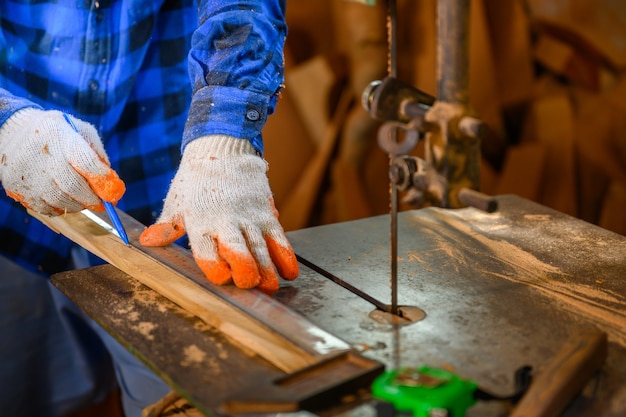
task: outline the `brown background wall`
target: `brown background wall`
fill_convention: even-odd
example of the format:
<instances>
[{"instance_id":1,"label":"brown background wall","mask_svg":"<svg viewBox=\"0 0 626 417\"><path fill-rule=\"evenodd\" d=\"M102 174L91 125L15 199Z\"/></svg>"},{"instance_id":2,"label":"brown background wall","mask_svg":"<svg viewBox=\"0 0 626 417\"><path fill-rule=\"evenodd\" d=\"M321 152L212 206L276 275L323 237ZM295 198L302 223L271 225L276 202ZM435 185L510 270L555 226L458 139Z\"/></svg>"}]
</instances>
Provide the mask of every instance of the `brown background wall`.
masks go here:
<instances>
[{"instance_id":1,"label":"brown background wall","mask_svg":"<svg viewBox=\"0 0 626 417\"><path fill-rule=\"evenodd\" d=\"M626 2L618 0L510 0L473 0L470 21L470 94L472 107L493 133L483 143L482 191L492 194L514 193L626 235L626 11ZM286 54L286 87L276 114L270 120L265 131L266 157L270 164L269 177L285 229L291 229L388 213L387 156L376 145L376 123L360 108L359 95L368 82L386 75L385 3L372 8L347 0L289 0L286 8L289 31ZM398 78L436 96L436 0L398 0Z\"/></svg>"}]
</instances>

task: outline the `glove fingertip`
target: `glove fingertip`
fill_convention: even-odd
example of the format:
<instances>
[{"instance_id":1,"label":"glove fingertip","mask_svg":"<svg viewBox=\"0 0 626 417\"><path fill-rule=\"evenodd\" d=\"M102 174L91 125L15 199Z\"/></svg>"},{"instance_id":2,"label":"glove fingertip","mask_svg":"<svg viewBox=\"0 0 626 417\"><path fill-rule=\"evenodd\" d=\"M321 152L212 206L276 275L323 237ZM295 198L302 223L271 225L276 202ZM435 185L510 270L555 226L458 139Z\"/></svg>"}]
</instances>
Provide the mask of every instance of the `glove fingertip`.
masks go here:
<instances>
[{"instance_id":1,"label":"glove fingertip","mask_svg":"<svg viewBox=\"0 0 626 417\"><path fill-rule=\"evenodd\" d=\"M261 267L261 280L257 287L257 289L264 293L268 295L272 295L278 290L279 286L279 282L278 278L275 273L273 267L269 267L267 268Z\"/></svg>"},{"instance_id":2,"label":"glove fingertip","mask_svg":"<svg viewBox=\"0 0 626 417\"><path fill-rule=\"evenodd\" d=\"M125 183L122 181L114 170L110 169L108 173L105 176L87 177L86 178L92 188L102 200L116 204L126 191Z\"/></svg>"},{"instance_id":3,"label":"glove fingertip","mask_svg":"<svg viewBox=\"0 0 626 417\"><path fill-rule=\"evenodd\" d=\"M175 241L185 235L186 231L184 227L180 224L175 222L166 222L164 223L157 223L150 226L142 232L139 238L140 243L145 246L164 246L174 242Z\"/></svg>"},{"instance_id":4,"label":"glove fingertip","mask_svg":"<svg viewBox=\"0 0 626 417\"><path fill-rule=\"evenodd\" d=\"M259 285L261 281L261 277L258 271L256 264L253 260L252 263L246 261L242 261L240 260L231 265L233 276L233 280L238 288L247 289L253 288Z\"/></svg>"},{"instance_id":5,"label":"glove fingertip","mask_svg":"<svg viewBox=\"0 0 626 417\"><path fill-rule=\"evenodd\" d=\"M99 175L92 172L86 171L73 164L72 163L73 168L86 180L91 188L100 199L111 203L116 204L126 191L125 183L120 179L118 175L114 170L109 168L107 173L104 175Z\"/></svg>"},{"instance_id":6,"label":"glove fingertip","mask_svg":"<svg viewBox=\"0 0 626 417\"><path fill-rule=\"evenodd\" d=\"M225 261L221 260L216 261L210 260L200 259L196 258L196 262L207 278L211 283L218 285L224 285L232 282L232 276L231 269Z\"/></svg>"},{"instance_id":7,"label":"glove fingertip","mask_svg":"<svg viewBox=\"0 0 626 417\"><path fill-rule=\"evenodd\" d=\"M230 266L232 273L232 278L236 286L243 289L248 289L256 287L261 281L261 276L255 260L250 253L243 252L232 250L220 243L218 243L218 250L219 254Z\"/></svg>"},{"instance_id":8,"label":"glove fingertip","mask_svg":"<svg viewBox=\"0 0 626 417\"><path fill-rule=\"evenodd\" d=\"M97 212L101 212L105 211L105 209L104 205L100 200L97 204L93 205L89 205L84 208Z\"/></svg>"},{"instance_id":9,"label":"glove fingertip","mask_svg":"<svg viewBox=\"0 0 626 417\"><path fill-rule=\"evenodd\" d=\"M297 278L299 274L299 267L297 259L293 250L290 245L285 246L280 244L274 239L270 237L266 237L266 242L270 256L280 276L287 280L293 280Z\"/></svg>"},{"instance_id":10,"label":"glove fingertip","mask_svg":"<svg viewBox=\"0 0 626 417\"><path fill-rule=\"evenodd\" d=\"M5 190L6 195L15 201L23 205L26 209L31 209L26 201L26 200L23 194L6 189Z\"/></svg>"}]
</instances>

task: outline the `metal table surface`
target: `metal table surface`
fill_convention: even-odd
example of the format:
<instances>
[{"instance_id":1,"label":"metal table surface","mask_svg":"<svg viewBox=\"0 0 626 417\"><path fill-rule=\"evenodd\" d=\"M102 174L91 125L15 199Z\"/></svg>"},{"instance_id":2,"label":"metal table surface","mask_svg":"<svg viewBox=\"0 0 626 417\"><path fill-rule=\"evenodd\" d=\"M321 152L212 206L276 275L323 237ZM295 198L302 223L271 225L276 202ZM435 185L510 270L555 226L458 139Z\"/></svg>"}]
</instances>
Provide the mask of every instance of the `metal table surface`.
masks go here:
<instances>
[{"instance_id":1,"label":"metal table surface","mask_svg":"<svg viewBox=\"0 0 626 417\"><path fill-rule=\"evenodd\" d=\"M539 371L570 335L583 325L592 324L608 333L610 345L608 358L601 377L567 411L567 416L626 416L626 242L626 238L516 196L498 196L499 211L489 214L470 208L456 210L431 208L400 213L398 229L398 304L417 306L426 312L424 320L400 327L378 323L368 316L374 307L311 270L303 267L299 279L279 291L276 297L326 330L354 345L365 346L367 356L381 361L389 367L427 365L451 367L460 375L476 380L480 386L495 392L512 392L514 370L527 363ZM368 219L290 232L289 236L297 254L381 301L389 301L389 221L387 215ZM498 404L482 404L467 413L475 416L500 415L504 412Z\"/></svg>"},{"instance_id":2,"label":"metal table surface","mask_svg":"<svg viewBox=\"0 0 626 417\"><path fill-rule=\"evenodd\" d=\"M609 337L609 353L604 367L565 412L566 416L612 417L626 415L626 238L513 195L498 196L499 211L489 214L470 208L452 210L433 208L402 212L399 218L398 277L399 305L419 307L427 314L423 320L400 326L374 320L370 315L376 309L372 304L306 266L301 266L300 278L292 282L283 282L274 298L361 351L364 356L380 361L390 368L425 364L453 369L458 375L475 380L483 388L501 394L512 393L514 371L524 365L530 365L539 372L572 333L590 323L607 332ZM389 216L377 217L289 232L288 236L299 256L384 303L390 299ZM220 348L207 347L204 351L216 354L197 363L223 371L222 360L232 369L244 368L245 355L232 351L225 352L219 335L209 334L208 342L217 340ZM505 403L484 402L470 409L468 417L505 416L510 410ZM120 318L99 306L103 302L95 300L90 314L98 316L113 333L127 332L128 325L119 327ZM72 298L88 299L91 289L71 283L76 279L71 274L56 278L57 285ZM167 382L178 388L170 376L192 352L178 360L166 359L159 369ZM132 342L133 349L144 359L143 351L159 349L151 342ZM194 338L194 330L211 333L195 322L190 330L180 331L181 338ZM233 390L241 381L229 372L229 380L223 379L224 390ZM200 369L205 383L219 393L209 369ZM372 408L365 404L346 413L354 415L372 415ZM265 362L256 360L251 368L273 372ZM128 289L113 289L118 300ZM179 331L180 324L175 324L168 332ZM214 404L205 404L208 411ZM206 387L195 387L198 392Z\"/></svg>"}]
</instances>

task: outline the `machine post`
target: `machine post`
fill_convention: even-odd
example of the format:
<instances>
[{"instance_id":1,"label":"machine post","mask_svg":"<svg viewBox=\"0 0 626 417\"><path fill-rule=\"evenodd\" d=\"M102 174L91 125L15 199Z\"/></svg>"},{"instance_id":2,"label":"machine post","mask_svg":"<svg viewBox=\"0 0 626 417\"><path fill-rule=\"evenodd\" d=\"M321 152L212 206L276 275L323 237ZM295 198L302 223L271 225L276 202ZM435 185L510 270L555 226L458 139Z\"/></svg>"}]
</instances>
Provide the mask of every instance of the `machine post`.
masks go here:
<instances>
[{"instance_id":1,"label":"machine post","mask_svg":"<svg viewBox=\"0 0 626 417\"><path fill-rule=\"evenodd\" d=\"M461 126L480 125L480 121L472 117L469 107L469 0L439 0L437 11L438 29L437 66L438 88L437 99L424 118L430 125L426 135L425 158L445 180L444 189L438 191L442 201L434 202L443 207L456 208L466 206L459 198L459 192L463 189L478 190L480 178L480 129L465 129Z\"/></svg>"}]
</instances>

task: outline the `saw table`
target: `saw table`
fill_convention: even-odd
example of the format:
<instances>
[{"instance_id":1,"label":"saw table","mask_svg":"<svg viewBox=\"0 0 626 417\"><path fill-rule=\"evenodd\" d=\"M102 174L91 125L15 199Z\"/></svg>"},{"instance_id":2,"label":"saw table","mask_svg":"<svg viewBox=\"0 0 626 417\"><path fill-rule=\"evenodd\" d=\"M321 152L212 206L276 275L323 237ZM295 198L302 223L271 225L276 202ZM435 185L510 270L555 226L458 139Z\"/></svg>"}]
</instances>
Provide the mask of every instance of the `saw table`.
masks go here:
<instances>
[{"instance_id":1,"label":"saw table","mask_svg":"<svg viewBox=\"0 0 626 417\"><path fill-rule=\"evenodd\" d=\"M439 0L438 5L438 91L435 99L396 79L395 1L390 0L388 13L389 73L385 80L372 82L361 96L364 109L382 123L377 141L390 157L390 215L290 232L288 236L301 264L299 279L283 283L275 296L209 284L187 251L178 247L144 248L137 241L144 227L126 215L121 218L132 245L124 245L104 218L78 214L39 219L112 264L54 275L55 285L206 416L281 413L387 417L370 394L383 371L425 366L453 372L495 395L506 396L517 390L516 371L530 365L535 378L517 406L505 401L480 401L467 412L468 417L618 417L626 414L626 238L513 195L491 197L478 194L481 140L485 126L469 109L468 60L469 0ZM412 202L430 202L433 207L398 213L398 191L406 191ZM425 160L408 154L424 136ZM450 416L449 408L428 409L429 417ZM408 415L396 409L390 415Z\"/></svg>"},{"instance_id":2,"label":"saw table","mask_svg":"<svg viewBox=\"0 0 626 417\"><path fill-rule=\"evenodd\" d=\"M406 320L389 320L377 306L389 300L389 268L388 215L289 232L288 236L302 263L299 279L283 283L273 298L275 324L302 317L349 347L348 357L323 362L323 371L310 378L299 378L248 352L244 341L235 344L233 339L111 265L53 275L55 285L175 389L208 415L223 413L225 404L257 404L258 409L239 409L248 412L277 410L265 400L296 401L301 414L342 414L371 416L376 414L367 394L367 385L382 368L424 365L442 367L474 381L489 391L505 394L512 392L514 371L525 364L540 372L571 334L590 324L608 333L608 353L605 363L565 411L564 416L618 417L626 415L626 238L513 195L497 196L499 210L490 214L472 208L454 209L430 208L401 212L398 218L398 306L417 313ZM511 406L501 402L480 402L468 411L468 416L506 416ZM138 233L125 221L132 242ZM234 294L263 294L230 288ZM334 386L334 380L342 380L341 390ZM319 342L328 343L329 338L321 334ZM259 311L266 307L260 298ZM298 393L306 394L297 402Z\"/></svg>"}]
</instances>

